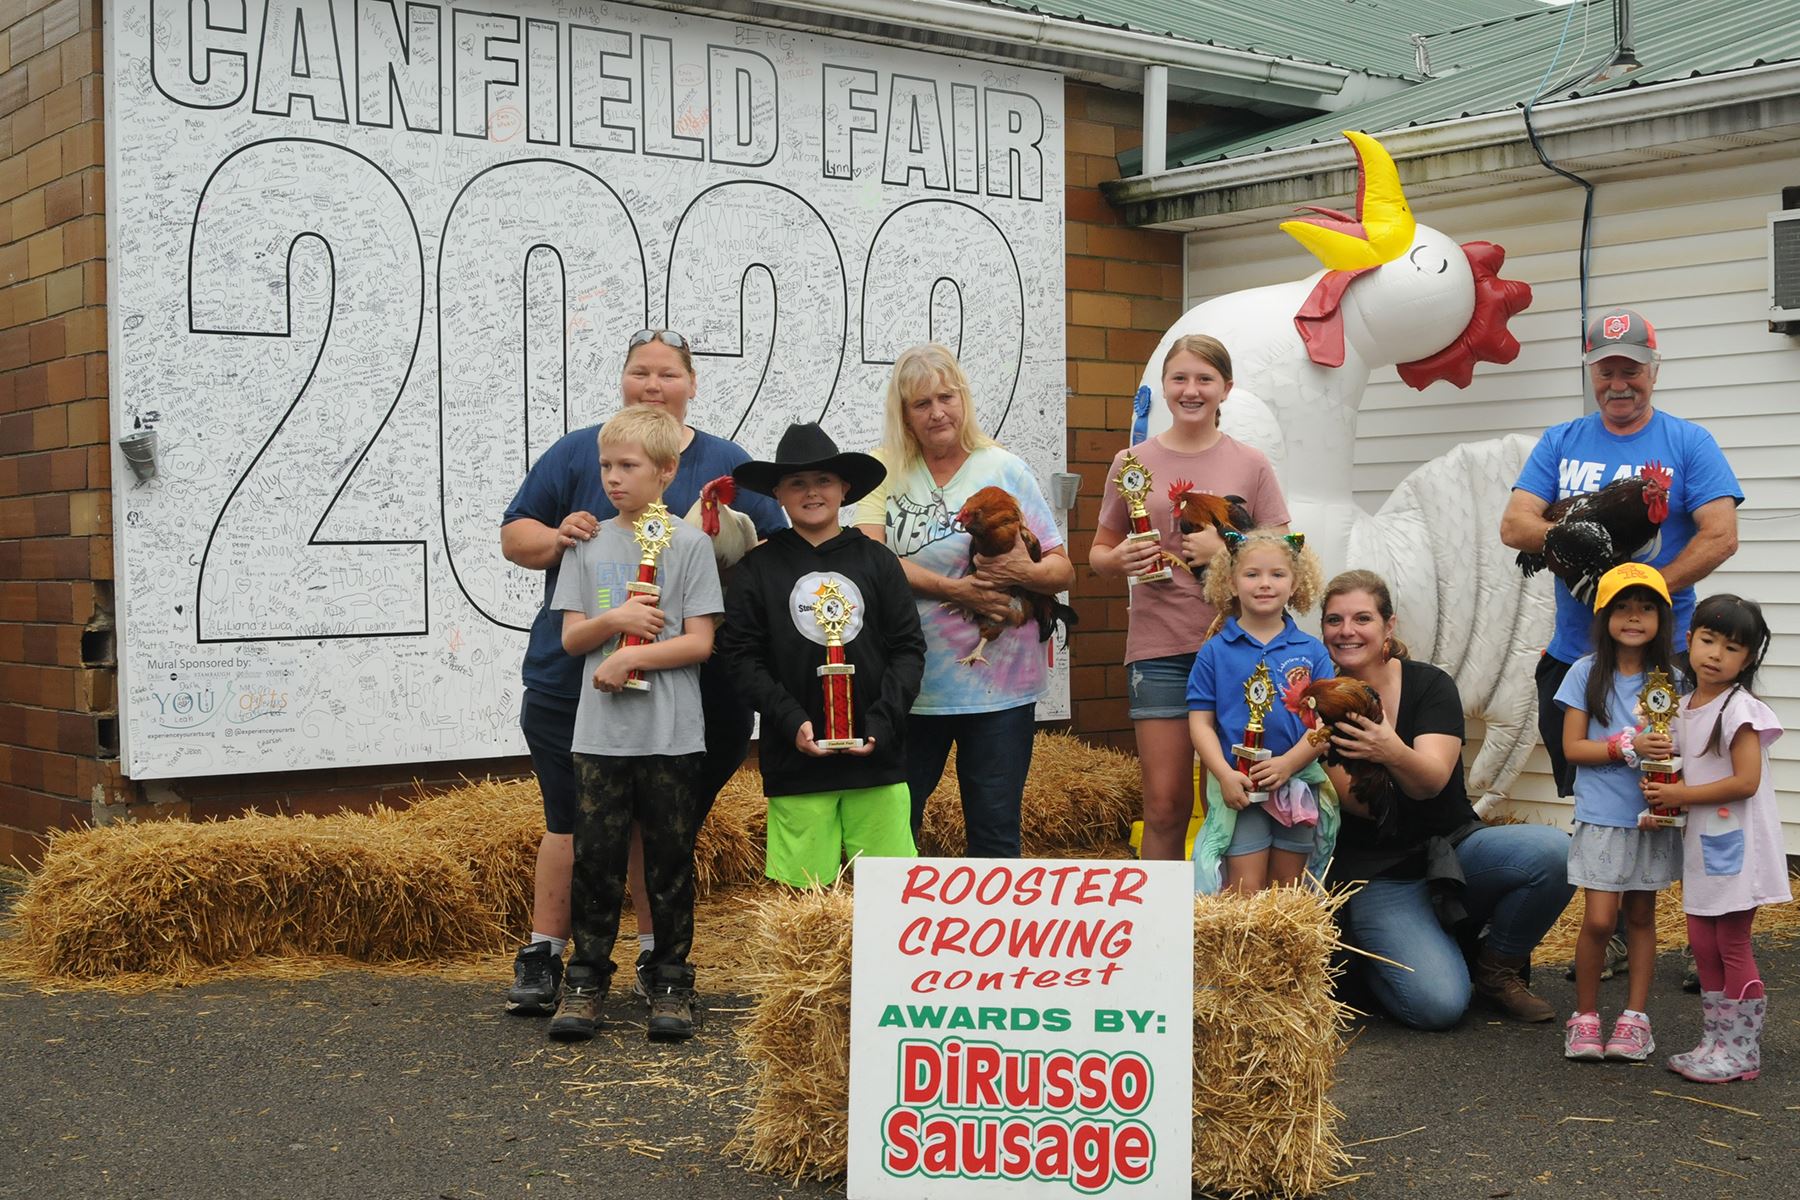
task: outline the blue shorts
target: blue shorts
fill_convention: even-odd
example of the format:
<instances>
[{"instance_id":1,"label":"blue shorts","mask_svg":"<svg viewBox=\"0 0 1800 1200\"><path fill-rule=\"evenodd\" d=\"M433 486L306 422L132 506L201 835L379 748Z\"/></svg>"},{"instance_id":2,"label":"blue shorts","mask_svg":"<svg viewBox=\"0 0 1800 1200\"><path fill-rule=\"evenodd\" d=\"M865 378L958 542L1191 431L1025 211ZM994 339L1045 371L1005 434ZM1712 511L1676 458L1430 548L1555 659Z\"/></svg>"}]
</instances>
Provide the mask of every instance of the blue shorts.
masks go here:
<instances>
[{"instance_id":1,"label":"blue shorts","mask_svg":"<svg viewBox=\"0 0 1800 1200\"><path fill-rule=\"evenodd\" d=\"M1257 853L1267 850L1272 846L1277 849L1307 855L1312 853L1315 840L1315 826L1286 826L1274 820L1260 804L1252 804L1237 812L1233 835L1225 853L1227 857Z\"/></svg>"},{"instance_id":2,"label":"blue shorts","mask_svg":"<svg viewBox=\"0 0 1800 1200\"><path fill-rule=\"evenodd\" d=\"M1188 681L1196 655L1192 652L1136 661L1126 665L1130 702L1129 715L1133 720L1185 718L1189 711L1187 696Z\"/></svg>"},{"instance_id":3,"label":"blue shorts","mask_svg":"<svg viewBox=\"0 0 1800 1200\"><path fill-rule=\"evenodd\" d=\"M531 757L542 795L547 833L568 835L573 833L577 788L571 745L578 701L526 688L522 701L520 723Z\"/></svg>"}]
</instances>

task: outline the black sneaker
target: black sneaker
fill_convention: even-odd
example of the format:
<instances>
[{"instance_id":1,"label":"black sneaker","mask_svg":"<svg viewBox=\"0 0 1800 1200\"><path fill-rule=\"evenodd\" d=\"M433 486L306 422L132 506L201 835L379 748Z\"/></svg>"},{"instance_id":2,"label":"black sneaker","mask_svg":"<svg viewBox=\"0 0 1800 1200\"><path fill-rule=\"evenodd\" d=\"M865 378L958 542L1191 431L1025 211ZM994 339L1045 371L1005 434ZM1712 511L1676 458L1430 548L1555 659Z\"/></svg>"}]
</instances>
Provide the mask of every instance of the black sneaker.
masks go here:
<instances>
[{"instance_id":1,"label":"black sneaker","mask_svg":"<svg viewBox=\"0 0 1800 1200\"><path fill-rule=\"evenodd\" d=\"M553 1040L569 1042L591 1040L599 1022L601 1007L605 992L603 988L571 986L564 991L559 1007L548 1026L548 1036Z\"/></svg>"},{"instance_id":2,"label":"black sneaker","mask_svg":"<svg viewBox=\"0 0 1800 1200\"><path fill-rule=\"evenodd\" d=\"M515 956L513 984L506 993L506 1012L524 1016L538 1016L550 1014L556 1008L564 964L553 951L551 942L538 942L521 947Z\"/></svg>"},{"instance_id":3,"label":"black sneaker","mask_svg":"<svg viewBox=\"0 0 1800 1200\"><path fill-rule=\"evenodd\" d=\"M671 1042L689 1039L694 1035L693 1006L693 989L684 987L652 986L649 1000L648 1037L650 1041Z\"/></svg>"}]
</instances>

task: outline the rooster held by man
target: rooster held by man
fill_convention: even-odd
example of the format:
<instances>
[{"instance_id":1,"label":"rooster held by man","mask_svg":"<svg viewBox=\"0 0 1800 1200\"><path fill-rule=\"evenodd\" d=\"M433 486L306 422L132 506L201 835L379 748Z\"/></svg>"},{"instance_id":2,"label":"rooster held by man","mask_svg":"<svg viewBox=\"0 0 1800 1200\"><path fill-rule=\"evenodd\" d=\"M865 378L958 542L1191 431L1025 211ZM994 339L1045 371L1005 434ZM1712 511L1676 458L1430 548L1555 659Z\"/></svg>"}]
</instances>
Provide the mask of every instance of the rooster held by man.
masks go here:
<instances>
[{"instance_id":1,"label":"rooster held by man","mask_svg":"<svg viewBox=\"0 0 1800 1200\"><path fill-rule=\"evenodd\" d=\"M1650 548L1668 514L1668 496L1673 483L1672 471L1653 461L1641 468L1637 475L1613 481L1598 490L1565 497L1548 506L1542 515L1550 523L1541 553L1519 552L1516 561L1527 578L1546 567L1567 585L1574 598L1589 604L1600 577L1617 565L1640 557Z\"/></svg>"}]
</instances>

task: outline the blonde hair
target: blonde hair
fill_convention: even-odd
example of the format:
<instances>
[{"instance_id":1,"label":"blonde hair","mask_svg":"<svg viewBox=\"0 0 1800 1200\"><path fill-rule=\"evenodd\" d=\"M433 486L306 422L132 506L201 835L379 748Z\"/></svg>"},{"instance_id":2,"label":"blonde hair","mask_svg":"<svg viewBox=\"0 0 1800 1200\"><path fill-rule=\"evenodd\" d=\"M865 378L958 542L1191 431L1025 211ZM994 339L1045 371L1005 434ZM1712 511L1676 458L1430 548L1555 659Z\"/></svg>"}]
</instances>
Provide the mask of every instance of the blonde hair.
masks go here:
<instances>
[{"instance_id":1,"label":"blonde hair","mask_svg":"<svg viewBox=\"0 0 1800 1200\"><path fill-rule=\"evenodd\" d=\"M1258 528L1244 535L1233 544L1231 538L1208 562L1204 584L1204 599L1218 610L1204 637L1208 640L1221 629L1227 617L1241 617L1241 609L1235 589L1235 563L1241 554L1260 546L1276 546L1291 556L1294 572L1294 584L1286 608L1295 612L1305 612L1311 609L1323 586L1322 564L1314 552L1303 545L1297 547L1289 540L1290 536L1272 528Z\"/></svg>"},{"instance_id":2,"label":"blonde hair","mask_svg":"<svg viewBox=\"0 0 1800 1200\"><path fill-rule=\"evenodd\" d=\"M623 409L604 424L598 433L598 445L603 452L608 446L638 445L658 469L678 466L681 448L682 426L662 408L645 405L632 405Z\"/></svg>"},{"instance_id":3,"label":"blonde hair","mask_svg":"<svg viewBox=\"0 0 1800 1200\"><path fill-rule=\"evenodd\" d=\"M969 381L953 352L939 343L925 343L905 349L895 361L886 390L882 452L890 467L897 471L920 461L923 455L921 446L906 420L905 409L910 401L941 388L955 392L962 402L964 417L959 431L962 448L969 453L997 444L978 427Z\"/></svg>"},{"instance_id":4,"label":"blonde hair","mask_svg":"<svg viewBox=\"0 0 1800 1200\"><path fill-rule=\"evenodd\" d=\"M1385 621L1394 620L1395 610L1390 591L1384 579L1376 572L1364 569L1353 569L1337 574L1326 586L1321 597L1321 612L1335 597L1359 592L1368 594L1375 603L1376 612ZM1408 648L1397 636L1388 635L1383 650L1390 657L1404 660L1410 657Z\"/></svg>"}]
</instances>

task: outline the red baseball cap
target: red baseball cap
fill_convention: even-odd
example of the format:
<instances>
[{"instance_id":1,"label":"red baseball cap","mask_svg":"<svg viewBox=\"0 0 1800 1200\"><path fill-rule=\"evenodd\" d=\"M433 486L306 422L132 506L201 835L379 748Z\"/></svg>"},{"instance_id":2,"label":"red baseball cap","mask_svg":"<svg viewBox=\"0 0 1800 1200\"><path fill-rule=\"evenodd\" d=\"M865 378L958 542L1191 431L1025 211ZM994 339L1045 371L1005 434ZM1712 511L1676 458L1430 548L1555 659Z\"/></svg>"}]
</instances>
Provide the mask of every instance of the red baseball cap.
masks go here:
<instances>
[{"instance_id":1,"label":"red baseball cap","mask_svg":"<svg viewBox=\"0 0 1800 1200\"><path fill-rule=\"evenodd\" d=\"M1587 328L1584 347L1584 364L1589 365L1610 357L1623 357L1642 363L1654 362L1657 357L1657 341L1654 327L1641 314L1627 308L1618 308L1597 318Z\"/></svg>"}]
</instances>

